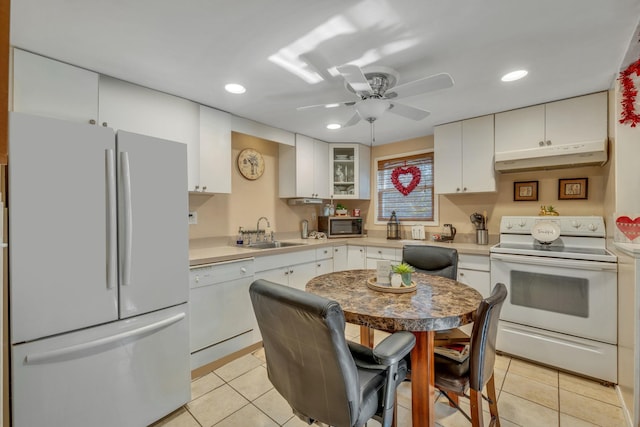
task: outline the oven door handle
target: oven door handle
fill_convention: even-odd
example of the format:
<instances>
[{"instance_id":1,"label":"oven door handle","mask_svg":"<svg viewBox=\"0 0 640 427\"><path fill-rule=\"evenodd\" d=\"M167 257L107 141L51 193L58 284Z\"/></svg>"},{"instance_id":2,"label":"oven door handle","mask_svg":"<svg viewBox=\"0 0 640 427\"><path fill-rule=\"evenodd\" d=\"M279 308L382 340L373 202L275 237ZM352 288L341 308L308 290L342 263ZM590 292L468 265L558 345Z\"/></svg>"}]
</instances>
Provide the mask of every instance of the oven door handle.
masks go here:
<instances>
[{"instance_id":1,"label":"oven door handle","mask_svg":"<svg viewBox=\"0 0 640 427\"><path fill-rule=\"evenodd\" d=\"M617 271L617 263L590 261L575 260L532 256L491 253L490 259L499 261L520 264L536 265L546 267L575 268L585 270L604 271Z\"/></svg>"}]
</instances>

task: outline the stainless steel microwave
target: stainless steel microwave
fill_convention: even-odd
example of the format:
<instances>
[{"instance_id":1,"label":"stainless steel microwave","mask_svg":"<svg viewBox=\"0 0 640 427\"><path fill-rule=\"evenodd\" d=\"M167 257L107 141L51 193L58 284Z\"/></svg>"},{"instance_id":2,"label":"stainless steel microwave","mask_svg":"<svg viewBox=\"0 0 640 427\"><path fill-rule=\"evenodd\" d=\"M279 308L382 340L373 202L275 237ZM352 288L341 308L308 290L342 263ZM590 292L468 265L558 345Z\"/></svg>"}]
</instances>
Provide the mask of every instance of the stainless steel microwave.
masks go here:
<instances>
[{"instance_id":1,"label":"stainless steel microwave","mask_svg":"<svg viewBox=\"0 0 640 427\"><path fill-rule=\"evenodd\" d=\"M364 234L363 219L360 217L336 216L318 216L318 231L325 233L328 238L353 237L362 237Z\"/></svg>"}]
</instances>

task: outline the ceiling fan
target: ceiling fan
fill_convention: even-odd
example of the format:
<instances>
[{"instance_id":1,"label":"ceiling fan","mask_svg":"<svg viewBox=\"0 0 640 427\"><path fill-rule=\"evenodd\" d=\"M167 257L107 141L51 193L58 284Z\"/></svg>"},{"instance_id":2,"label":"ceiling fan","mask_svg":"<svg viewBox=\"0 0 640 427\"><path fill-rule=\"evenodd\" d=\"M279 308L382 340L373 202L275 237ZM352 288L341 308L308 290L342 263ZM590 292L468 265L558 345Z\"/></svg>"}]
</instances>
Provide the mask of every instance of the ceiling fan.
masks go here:
<instances>
[{"instance_id":1,"label":"ceiling fan","mask_svg":"<svg viewBox=\"0 0 640 427\"><path fill-rule=\"evenodd\" d=\"M364 70L355 65L348 64L335 67L345 80L345 87L350 91L356 94L360 99L356 101L348 101L336 103L313 105L296 108L299 110L317 107L324 107L355 106L355 114L342 127L353 126L362 119L371 123L375 121L387 110L400 116L417 121L426 118L431 112L404 104L396 102L395 99L409 96L418 95L453 86L454 82L450 75L446 73L442 73L426 77L396 86L399 74L394 70L386 67L370 67Z\"/></svg>"}]
</instances>

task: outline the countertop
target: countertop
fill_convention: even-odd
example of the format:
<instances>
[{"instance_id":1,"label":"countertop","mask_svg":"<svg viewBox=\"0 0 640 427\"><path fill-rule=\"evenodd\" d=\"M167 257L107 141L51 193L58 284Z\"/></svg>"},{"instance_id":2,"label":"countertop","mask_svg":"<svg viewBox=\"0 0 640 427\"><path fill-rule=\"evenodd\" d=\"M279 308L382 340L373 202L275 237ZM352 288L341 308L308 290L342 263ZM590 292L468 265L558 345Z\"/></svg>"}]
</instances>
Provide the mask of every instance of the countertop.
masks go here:
<instances>
[{"instance_id":1,"label":"countertop","mask_svg":"<svg viewBox=\"0 0 640 427\"><path fill-rule=\"evenodd\" d=\"M341 245L369 246L401 249L405 244L418 244L444 246L457 249L460 254L489 255L491 245L478 245L474 243L438 242L423 240L389 240L385 238L364 237L360 238L326 239L277 239L283 242L299 243L299 246L265 249L255 249L248 247L239 247L221 243L219 239L199 239L195 241L190 241L189 257L191 266L256 257L295 252L304 250Z\"/></svg>"}]
</instances>

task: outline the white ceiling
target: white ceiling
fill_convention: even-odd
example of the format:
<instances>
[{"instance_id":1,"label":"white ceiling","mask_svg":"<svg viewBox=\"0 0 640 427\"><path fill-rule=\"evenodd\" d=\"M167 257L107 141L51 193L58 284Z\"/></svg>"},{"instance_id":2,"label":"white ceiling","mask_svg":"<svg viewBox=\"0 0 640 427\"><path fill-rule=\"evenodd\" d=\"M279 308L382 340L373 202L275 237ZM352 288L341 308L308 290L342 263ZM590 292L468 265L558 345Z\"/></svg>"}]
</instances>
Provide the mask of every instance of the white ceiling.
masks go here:
<instances>
[{"instance_id":1,"label":"white ceiling","mask_svg":"<svg viewBox=\"0 0 640 427\"><path fill-rule=\"evenodd\" d=\"M358 99L344 88L342 76L333 77L326 70L349 62L390 67L400 73L400 84L445 71L456 81L454 87L427 94L402 98L403 103L431 111L431 116L417 122L387 112L375 122L376 145L431 134L434 125L602 90L610 88L625 60L625 53L638 43L637 27L640 17L640 0L216 0L12 0L12 45L92 70L183 97L266 124L331 142L370 142L369 122L361 121L353 127L330 131L324 127L329 122L346 122L353 114L353 107L295 110L300 106ZM272 59L284 58L289 63L306 63L327 78L311 85ZM525 79L507 85L499 80L502 74L522 67L530 71ZM247 93L242 96L227 94L222 87L230 81L246 85Z\"/></svg>"}]
</instances>

